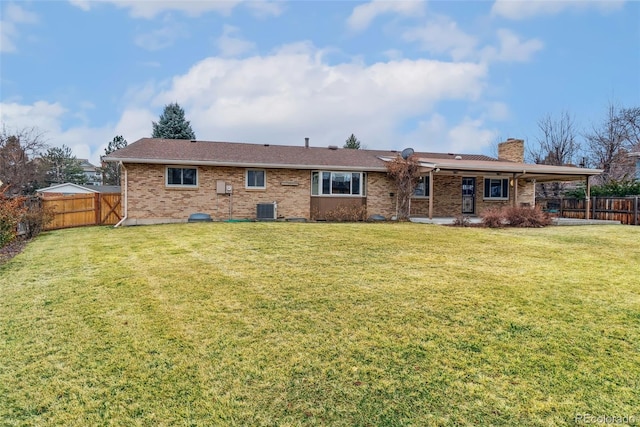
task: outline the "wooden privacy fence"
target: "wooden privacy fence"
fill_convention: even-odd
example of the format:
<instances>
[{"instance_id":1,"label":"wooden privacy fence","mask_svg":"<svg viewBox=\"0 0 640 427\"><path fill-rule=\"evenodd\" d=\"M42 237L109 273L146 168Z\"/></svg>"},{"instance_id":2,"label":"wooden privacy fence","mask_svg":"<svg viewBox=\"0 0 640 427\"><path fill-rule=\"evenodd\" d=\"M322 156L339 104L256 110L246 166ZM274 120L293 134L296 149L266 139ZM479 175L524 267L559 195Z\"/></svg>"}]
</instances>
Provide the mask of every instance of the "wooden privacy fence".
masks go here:
<instances>
[{"instance_id":1,"label":"wooden privacy fence","mask_svg":"<svg viewBox=\"0 0 640 427\"><path fill-rule=\"evenodd\" d=\"M121 193L96 193L94 194L82 194L62 196L47 197L42 200L43 209L51 209L54 213L54 219L43 228L47 230L94 225L110 225L117 224L122 218L121 197Z\"/></svg>"},{"instance_id":2,"label":"wooden privacy fence","mask_svg":"<svg viewBox=\"0 0 640 427\"><path fill-rule=\"evenodd\" d=\"M592 197L589 201L589 218L591 219L620 221L623 224L636 225L640 225L640 196L632 196L628 197ZM585 219L587 206L586 207L587 199L560 198L562 199L540 199L535 203L545 210L560 217L569 218Z\"/></svg>"}]
</instances>

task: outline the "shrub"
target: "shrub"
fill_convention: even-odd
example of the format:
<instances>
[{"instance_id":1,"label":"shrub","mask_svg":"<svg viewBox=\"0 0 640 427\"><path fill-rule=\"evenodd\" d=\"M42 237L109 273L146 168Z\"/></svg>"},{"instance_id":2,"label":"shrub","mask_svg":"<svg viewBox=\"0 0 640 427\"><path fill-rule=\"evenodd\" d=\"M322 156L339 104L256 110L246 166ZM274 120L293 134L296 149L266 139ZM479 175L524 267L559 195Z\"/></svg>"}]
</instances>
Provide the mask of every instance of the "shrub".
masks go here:
<instances>
[{"instance_id":1,"label":"shrub","mask_svg":"<svg viewBox=\"0 0 640 427\"><path fill-rule=\"evenodd\" d=\"M455 217L453 224L455 226L466 227L470 226L470 220L468 216L462 215L460 214Z\"/></svg>"},{"instance_id":2,"label":"shrub","mask_svg":"<svg viewBox=\"0 0 640 427\"><path fill-rule=\"evenodd\" d=\"M522 207L504 207L504 215L510 227L516 227L538 228L547 226L551 224L551 219L550 215L544 212L540 208Z\"/></svg>"},{"instance_id":3,"label":"shrub","mask_svg":"<svg viewBox=\"0 0 640 427\"><path fill-rule=\"evenodd\" d=\"M623 197L640 195L640 180L613 180L605 184L593 186L591 188L590 193L592 197ZM582 185L574 189L565 192L565 197L583 199L586 197L585 187Z\"/></svg>"},{"instance_id":4,"label":"shrub","mask_svg":"<svg viewBox=\"0 0 640 427\"><path fill-rule=\"evenodd\" d=\"M325 219L328 221L343 221L347 222L364 221L366 217L366 206L355 206L341 205L325 213Z\"/></svg>"},{"instance_id":5,"label":"shrub","mask_svg":"<svg viewBox=\"0 0 640 427\"><path fill-rule=\"evenodd\" d=\"M17 227L25 214L26 210L23 197L9 197L5 194L8 187L6 187L4 191L0 192L0 247L3 247L12 241L16 236Z\"/></svg>"},{"instance_id":6,"label":"shrub","mask_svg":"<svg viewBox=\"0 0 640 427\"><path fill-rule=\"evenodd\" d=\"M32 201L23 217L22 221L26 227L26 238L32 238L38 235L43 229L45 225L54 219L54 211L50 208L44 208L39 200Z\"/></svg>"},{"instance_id":7,"label":"shrub","mask_svg":"<svg viewBox=\"0 0 640 427\"><path fill-rule=\"evenodd\" d=\"M529 207L520 207L504 206L500 207L489 208L482 213L482 223L487 227L493 228L510 227L520 227L535 228L548 226L552 223L551 216L543 211L538 207L533 208Z\"/></svg>"},{"instance_id":8,"label":"shrub","mask_svg":"<svg viewBox=\"0 0 640 427\"><path fill-rule=\"evenodd\" d=\"M504 210L500 207L493 207L487 209L483 211L481 215L482 219L482 224L487 227L492 228L500 228L506 226L506 219Z\"/></svg>"}]
</instances>

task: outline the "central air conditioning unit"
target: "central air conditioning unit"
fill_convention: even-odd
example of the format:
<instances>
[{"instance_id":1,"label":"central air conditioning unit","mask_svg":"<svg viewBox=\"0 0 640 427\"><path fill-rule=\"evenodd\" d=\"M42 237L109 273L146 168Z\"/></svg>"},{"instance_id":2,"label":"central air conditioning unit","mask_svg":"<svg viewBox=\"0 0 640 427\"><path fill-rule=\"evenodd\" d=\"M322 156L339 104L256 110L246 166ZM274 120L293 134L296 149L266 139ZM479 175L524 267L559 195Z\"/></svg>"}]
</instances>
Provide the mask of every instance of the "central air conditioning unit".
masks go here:
<instances>
[{"instance_id":1,"label":"central air conditioning unit","mask_svg":"<svg viewBox=\"0 0 640 427\"><path fill-rule=\"evenodd\" d=\"M257 220L273 220L277 219L277 205L276 201L271 203L257 203Z\"/></svg>"}]
</instances>

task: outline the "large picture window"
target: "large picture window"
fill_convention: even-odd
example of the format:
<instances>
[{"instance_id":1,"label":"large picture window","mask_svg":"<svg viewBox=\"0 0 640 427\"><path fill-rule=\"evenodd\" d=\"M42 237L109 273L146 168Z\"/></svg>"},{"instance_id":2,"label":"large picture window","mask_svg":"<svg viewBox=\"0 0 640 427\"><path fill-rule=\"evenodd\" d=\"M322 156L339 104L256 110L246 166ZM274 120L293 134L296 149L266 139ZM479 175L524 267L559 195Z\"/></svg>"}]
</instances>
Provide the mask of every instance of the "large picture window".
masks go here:
<instances>
[{"instance_id":1,"label":"large picture window","mask_svg":"<svg viewBox=\"0 0 640 427\"><path fill-rule=\"evenodd\" d=\"M351 196L365 196L365 173L361 172L313 171L311 178L312 195Z\"/></svg>"},{"instance_id":2,"label":"large picture window","mask_svg":"<svg viewBox=\"0 0 640 427\"><path fill-rule=\"evenodd\" d=\"M198 179L197 168L170 167L166 167L166 185L170 187L196 187L198 184Z\"/></svg>"},{"instance_id":3,"label":"large picture window","mask_svg":"<svg viewBox=\"0 0 640 427\"><path fill-rule=\"evenodd\" d=\"M251 189L266 189L266 174L265 170L249 169L246 172L246 188Z\"/></svg>"},{"instance_id":4,"label":"large picture window","mask_svg":"<svg viewBox=\"0 0 640 427\"><path fill-rule=\"evenodd\" d=\"M429 176L421 176L417 186L416 187L414 191L413 197L429 197Z\"/></svg>"},{"instance_id":5,"label":"large picture window","mask_svg":"<svg viewBox=\"0 0 640 427\"><path fill-rule=\"evenodd\" d=\"M484 199L505 200L509 199L509 180L506 178L485 178L484 183Z\"/></svg>"}]
</instances>

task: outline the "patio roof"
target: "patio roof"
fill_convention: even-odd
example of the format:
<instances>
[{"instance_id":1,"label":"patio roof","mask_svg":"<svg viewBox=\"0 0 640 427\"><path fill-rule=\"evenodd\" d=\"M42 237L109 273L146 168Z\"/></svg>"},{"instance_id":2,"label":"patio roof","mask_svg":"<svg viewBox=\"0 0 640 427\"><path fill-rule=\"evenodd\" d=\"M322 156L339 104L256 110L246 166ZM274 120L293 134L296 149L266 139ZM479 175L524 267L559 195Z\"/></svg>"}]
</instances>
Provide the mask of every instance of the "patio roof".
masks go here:
<instances>
[{"instance_id":1,"label":"patio roof","mask_svg":"<svg viewBox=\"0 0 640 427\"><path fill-rule=\"evenodd\" d=\"M589 176L593 176L601 174L603 170L582 168L573 166L558 166L521 163L506 161L488 161L472 159L466 159L462 156L457 156L453 159L438 159L420 156L418 158L423 172L432 172L442 175L449 175L463 173L476 173L512 176L516 178L534 180L538 182L553 181L565 181L582 180ZM380 157L385 161L390 161L393 157Z\"/></svg>"}]
</instances>

